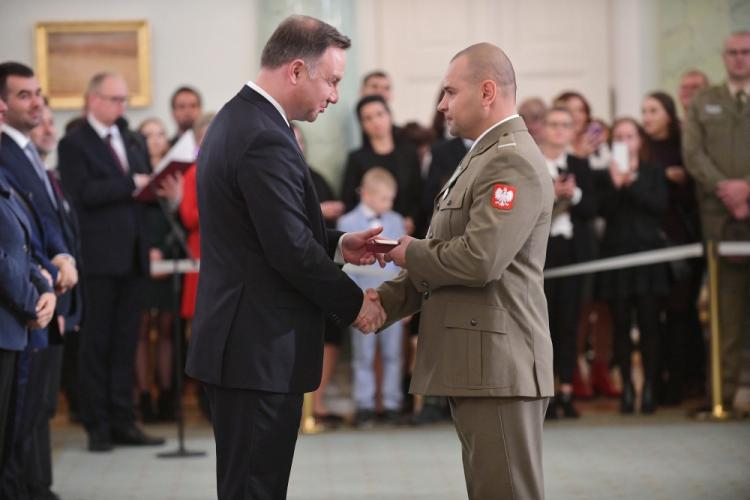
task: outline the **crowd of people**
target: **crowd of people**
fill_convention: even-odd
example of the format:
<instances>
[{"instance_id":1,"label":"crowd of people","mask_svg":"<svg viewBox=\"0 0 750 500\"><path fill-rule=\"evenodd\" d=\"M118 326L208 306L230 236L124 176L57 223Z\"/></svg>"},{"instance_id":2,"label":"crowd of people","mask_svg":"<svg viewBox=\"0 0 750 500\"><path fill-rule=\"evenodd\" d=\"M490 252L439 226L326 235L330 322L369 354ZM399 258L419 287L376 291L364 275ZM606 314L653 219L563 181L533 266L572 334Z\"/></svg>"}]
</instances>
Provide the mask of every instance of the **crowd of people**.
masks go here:
<instances>
[{"instance_id":1,"label":"crowd of people","mask_svg":"<svg viewBox=\"0 0 750 500\"><path fill-rule=\"evenodd\" d=\"M187 256L200 260L201 250L195 165L155 186L156 201L141 203L133 195L151 187L154 172L184 134L192 134L197 152L214 115L204 112L200 92L189 85L178 88L170 99L176 132L170 139L164 122L151 117L132 130L125 119L129 89L121 75L104 72L92 77L85 95L85 112L67 125L59 144L56 125L33 70L20 62L0 63L0 380L0 495L4 498L53 498L49 419L54 415L61 386L72 418L85 426L90 452L106 452L119 445L161 445L165 440L146 434L136 423L175 419L174 360L175 321L181 320L189 337L199 275L191 272L183 276L179 317L174 317L170 276L150 273L150 263ZM617 117L611 124L597 118L583 94L565 90L550 102L529 97L517 109L545 158L556 194L545 267L550 268L706 240L749 240L750 232L750 31L733 33L723 46L726 80L712 86L704 73L693 69L681 76L677 104L667 91L644 95L641 117ZM547 411L547 419L579 417L574 401L597 394L620 398L620 412L653 414L659 406L680 404L685 397L706 396L706 350L697 303L706 272L702 258L546 280L545 287L554 352L556 395ZM435 200L472 144L448 135L441 112L428 127L414 122L396 126L391 109L393 85L386 71L365 74L355 111L362 134L361 145L349 153L336 190L311 166L325 224L347 232L382 226L387 237L427 237ZM326 325L321 386L314 394L313 412L318 422L341 424L345 419L328 408L325 397L344 339L351 339L354 425L367 428L376 422L421 424L449 418L445 397L410 398L406 391L418 340L419 314L369 337L329 319ZM720 269L724 405L731 408L738 383L750 296L750 265L745 258L722 259ZM393 262L384 270L369 268L351 277L364 289L374 288L399 272ZM644 382L638 392L633 377L634 351L638 351ZM177 221L185 236L187 249L178 243L170 221ZM56 147L58 164L51 169L44 163ZM306 148L301 133L295 128L301 152Z\"/></svg>"}]
</instances>

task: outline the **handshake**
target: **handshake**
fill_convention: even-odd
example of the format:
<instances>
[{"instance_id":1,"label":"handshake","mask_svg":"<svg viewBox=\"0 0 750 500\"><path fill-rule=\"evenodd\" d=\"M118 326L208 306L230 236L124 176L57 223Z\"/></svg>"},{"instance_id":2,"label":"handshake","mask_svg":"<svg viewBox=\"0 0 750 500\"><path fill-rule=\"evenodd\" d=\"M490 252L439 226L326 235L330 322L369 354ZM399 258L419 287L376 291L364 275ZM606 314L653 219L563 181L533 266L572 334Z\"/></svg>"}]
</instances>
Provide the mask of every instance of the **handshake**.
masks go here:
<instances>
[{"instance_id":1,"label":"handshake","mask_svg":"<svg viewBox=\"0 0 750 500\"><path fill-rule=\"evenodd\" d=\"M370 287L364 292L363 304L359 313L353 325L359 330L365 334L379 330L386 321L386 314L382 306L378 292Z\"/></svg>"},{"instance_id":2,"label":"handshake","mask_svg":"<svg viewBox=\"0 0 750 500\"><path fill-rule=\"evenodd\" d=\"M345 234L341 241L341 252L345 262L356 265L369 265L378 262L382 268L390 261L401 267L405 267L406 261L406 250L412 238L408 236L401 237L398 241L398 245L387 253L376 253L372 251L376 236L382 232L383 228L379 227L363 231ZM361 309L353 325L365 334L376 331L382 327L386 320L386 315L376 290L370 288L365 291Z\"/></svg>"}]
</instances>

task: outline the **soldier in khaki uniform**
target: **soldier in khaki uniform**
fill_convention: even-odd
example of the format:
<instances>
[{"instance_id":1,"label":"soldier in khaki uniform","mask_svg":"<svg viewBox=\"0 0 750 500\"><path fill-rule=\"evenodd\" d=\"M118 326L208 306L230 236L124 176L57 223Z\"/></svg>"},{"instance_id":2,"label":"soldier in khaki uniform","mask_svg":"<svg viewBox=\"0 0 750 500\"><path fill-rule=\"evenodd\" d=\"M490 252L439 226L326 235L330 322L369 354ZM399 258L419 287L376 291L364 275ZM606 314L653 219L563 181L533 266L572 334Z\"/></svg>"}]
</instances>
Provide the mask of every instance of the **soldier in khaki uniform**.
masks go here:
<instances>
[{"instance_id":1,"label":"soldier in khaki uniform","mask_svg":"<svg viewBox=\"0 0 750 500\"><path fill-rule=\"evenodd\" d=\"M684 127L683 138L683 154L687 168L696 180L704 236L705 240L750 241L750 106L747 101L750 90L750 31L733 33L726 41L723 55L727 73L727 82L702 91L692 101ZM725 408L730 408L739 382L741 357L746 331L745 322L750 300L750 264L746 258L736 259L723 258L719 264L720 313L723 395Z\"/></svg>"},{"instance_id":2,"label":"soldier in khaki uniform","mask_svg":"<svg viewBox=\"0 0 750 500\"><path fill-rule=\"evenodd\" d=\"M399 246L386 256L405 269L395 280L383 284L377 291L389 323L422 310L416 363L410 389L411 393L449 397L454 422L462 445L464 470L470 500L510 498L535 499L544 497L542 466L542 427L547 404L553 394L552 349L542 277L553 203L553 185L545 161L522 120L515 112L515 75L508 57L497 47L483 42L461 51L452 59L444 80L445 96L438 105L453 135L476 141L436 199L431 226L425 240L402 237Z\"/></svg>"}]
</instances>

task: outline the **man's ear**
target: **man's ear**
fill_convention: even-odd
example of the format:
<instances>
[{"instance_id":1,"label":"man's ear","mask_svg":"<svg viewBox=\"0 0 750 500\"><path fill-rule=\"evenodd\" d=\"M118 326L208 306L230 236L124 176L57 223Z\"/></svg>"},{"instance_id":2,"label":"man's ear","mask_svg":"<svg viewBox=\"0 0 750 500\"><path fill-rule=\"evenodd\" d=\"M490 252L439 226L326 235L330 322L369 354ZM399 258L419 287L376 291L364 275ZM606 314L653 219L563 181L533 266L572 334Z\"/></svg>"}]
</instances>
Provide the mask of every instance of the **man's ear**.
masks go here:
<instances>
[{"instance_id":1,"label":"man's ear","mask_svg":"<svg viewBox=\"0 0 750 500\"><path fill-rule=\"evenodd\" d=\"M300 81L301 76L304 65L304 61L301 59L296 59L289 64L288 69L287 76L292 84L295 85Z\"/></svg>"},{"instance_id":2,"label":"man's ear","mask_svg":"<svg viewBox=\"0 0 750 500\"><path fill-rule=\"evenodd\" d=\"M496 100L497 96L497 84L493 80L485 80L481 83L482 103L485 105L490 105Z\"/></svg>"}]
</instances>

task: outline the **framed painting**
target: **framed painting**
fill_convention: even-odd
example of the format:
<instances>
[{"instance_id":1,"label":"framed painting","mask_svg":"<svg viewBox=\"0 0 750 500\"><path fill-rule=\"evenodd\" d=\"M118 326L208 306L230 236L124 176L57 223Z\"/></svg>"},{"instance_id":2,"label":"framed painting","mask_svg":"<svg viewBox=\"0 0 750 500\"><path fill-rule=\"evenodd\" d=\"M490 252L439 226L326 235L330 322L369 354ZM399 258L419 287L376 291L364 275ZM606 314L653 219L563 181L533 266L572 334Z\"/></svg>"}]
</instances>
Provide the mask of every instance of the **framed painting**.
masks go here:
<instances>
[{"instance_id":1,"label":"framed painting","mask_svg":"<svg viewBox=\"0 0 750 500\"><path fill-rule=\"evenodd\" d=\"M115 72L123 76L129 87L129 104L134 107L145 107L151 104L150 58L150 38L148 21L143 20L131 21L39 22L35 27L36 47L36 69L43 91L48 98L53 109L82 109L84 102L84 94L88 83L92 76L103 71Z\"/></svg>"}]
</instances>

